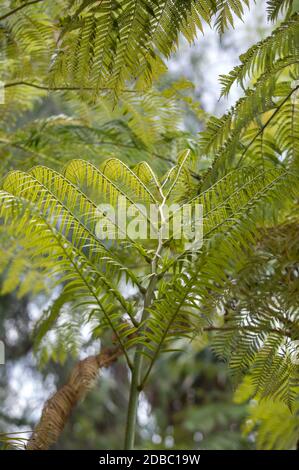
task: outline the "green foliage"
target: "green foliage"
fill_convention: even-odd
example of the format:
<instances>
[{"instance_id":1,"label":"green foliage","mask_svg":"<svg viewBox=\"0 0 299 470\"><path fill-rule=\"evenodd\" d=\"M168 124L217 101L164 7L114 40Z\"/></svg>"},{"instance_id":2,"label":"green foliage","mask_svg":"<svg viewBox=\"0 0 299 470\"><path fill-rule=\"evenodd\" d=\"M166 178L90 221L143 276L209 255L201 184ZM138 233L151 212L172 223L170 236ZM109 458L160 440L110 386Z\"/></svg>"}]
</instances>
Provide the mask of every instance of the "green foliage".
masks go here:
<instances>
[{"instance_id":1,"label":"green foliage","mask_svg":"<svg viewBox=\"0 0 299 470\"><path fill-rule=\"evenodd\" d=\"M281 25L268 38L253 46L240 58L242 63L228 75L220 78L223 85L222 94L228 93L232 84L236 82L246 88L244 95L231 110L220 118L211 117L206 130L201 137L201 150L208 155L216 155L214 167L227 166L255 160L264 167L270 161L279 161L279 155L284 154L286 161L289 157L295 165L298 161L297 155L298 123L298 87L299 17L297 12ZM245 82L246 78L250 78L249 87Z\"/></svg>"},{"instance_id":2,"label":"green foliage","mask_svg":"<svg viewBox=\"0 0 299 470\"><path fill-rule=\"evenodd\" d=\"M65 92L50 98L40 98L40 103L34 103L42 116L33 118L32 113L18 101L18 109L23 115L16 123L10 116L15 113L15 102L10 100L10 96L6 94L6 102L1 107L3 119L0 130L0 143L1 169L3 173L13 168L21 168L26 170L35 165L42 164L58 169L70 159L83 157L95 163L111 157L117 157L130 164L147 159L153 154L156 158L155 168L166 168L170 161L175 160L176 153L187 146L195 150L198 145L194 137L182 130L185 115L189 112L193 113L193 102L185 103L191 86L188 82L175 82L170 90L152 90L147 93L135 95L131 93L123 96L114 110L110 99L102 99L96 104L92 105L81 100L72 92ZM43 111L49 107L50 117L43 117ZM30 93L26 96L33 107L33 100ZM197 110L198 119L203 116L203 112ZM185 112L181 106L182 101L185 106Z\"/></svg>"},{"instance_id":3,"label":"green foliage","mask_svg":"<svg viewBox=\"0 0 299 470\"><path fill-rule=\"evenodd\" d=\"M250 420L244 427L244 433L248 434L257 428L257 435L256 440L258 449L274 450L296 449L298 438L299 425L298 412L298 404L292 414L290 411L282 402L263 402L259 404L252 405L250 412Z\"/></svg>"},{"instance_id":4,"label":"green foliage","mask_svg":"<svg viewBox=\"0 0 299 470\"><path fill-rule=\"evenodd\" d=\"M26 432L22 437L20 437L20 433L16 433L8 434L0 433L0 450L14 449L15 450L24 450L27 440Z\"/></svg>"},{"instance_id":5,"label":"green foliage","mask_svg":"<svg viewBox=\"0 0 299 470\"><path fill-rule=\"evenodd\" d=\"M298 297L298 283L297 279L298 263L298 214L294 214L283 223L270 227L264 232L256 249L250 254L246 264L229 288L224 298L225 324L226 331L216 341L215 346L224 350L237 382L242 374L249 373L251 381L251 397L258 396L263 398L275 389L274 396L285 402L291 410L298 393L298 366L295 360L296 354L296 342L299 338L297 301Z\"/></svg>"},{"instance_id":6,"label":"green foliage","mask_svg":"<svg viewBox=\"0 0 299 470\"><path fill-rule=\"evenodd\" d=\"M290 18L275 29L270 36L254 45L244 54L240 58L241 64L234 68L232 72L227 76L222 76L221 81L223 85L222 95L227 95L232 85L236 82L244 88L246 84L245 80L248 76L255 83L260 76L265 76L265 74L270 72L274 62L281 62L282 68L286 68L294 62L298 51L298 13L294 13Z\"/></svg>"},{"instance_id":7,"label":"green foliage","mask_svg":"<svg viewBox=\"0 0 299 470\"><path fill-rule=\"evenodd\" d=\"M161 56L167 58L177 45L178 36L181 31L190 43L194 40L198 29L203 30L202 22L214 23L219 31L223 32L229 25L233 25L233 14L241 18L243 14L243 6L248 4L248 0L223 0L219 1L209 0L202 2L195 0L120 0L116 2L109 0L94 1L45 0L47 1L21 3L16 11L7 9L0 18L3 23L7 57L13 62L15 71L14 78L25 81L37 74L43 77L42 83L46 82L53 87L77 86L79 89L90 88L96 93L100 90L112 89L120 93L127 79L134 80L142 87L147 86L165 69ZM33 65L29 58L34 59Z\"/></svg>"},{"instance_id":8,"label":"green foliage","mask_svg":"<svg viewBox=\"0 0 299 470\"><path fill-rule=\"evenodd\" d=\"M82 344L81 327L88 324L94 340L112 333L133 373L128 435L134 431L134 402L140 389L144 387L161 353L180 349L197 336L212 344L216 352L227 360L236 385L242 383L236 396L257 400L246 426L248 433L257 428L257 446L263 448L295 447L298 430L298 363L293 359L298 349L298 161L299 18L294 1L267 1L269 20L277 20L285 12L284 20L267 38L253 46L240 57L241 63L226 76L221 77L222 95L226 95L234 84L241 85L245 95L223 116L210 118L198 141L182 129L184 114L182 104L200 119L205 118L185 92L189 85L182 81L167 88L150 86L165 68L161 58L168 58L177 45L180 31L191 42L204 21L213 24L221 34L232 23L234 15L240 18L249 2L236 0L206 1L147 0L87 1L47 0L43 2L11 2L0 18L1 53L6 58L0 66L5 81L6 101L1 111L3 117L0 140L4 171L12 169L4 179L0 193L2 294L17 291L19 296L48 290L55 294L52 304L41 316L35 330L35 347L44 365L50 358L63 362L69 353L78 354ZM142 222L152 224L145 209L156 203L161 215L167 204L203 204L203 246L186 246L187 239L177 240L173 231L164 237L164 218L155 226L157 238L136 240L122 234L122 227L98 206L108 202L117 209L120 195ZM60 101L60 108L48 118L31 119L30 113L38 103L56 107L57 100L45 97L51 90ZM108 220L119 231L114 240L101 240L97 233L98 221ZM274 411L276 405L286 424L282 431ZM209 411L202 410L197 413L202 420ZM48 339L54 330L54 344Z\"/></svg>"},{"instance_id":9,"label":"green foliage","mask_svg":"<svg viewBox=\"0 0 299 470\"><path fill-rule=\"evenodd\" d=\"M287 14L292 11L293 0L268 0L267 2L267 6L268 18L273 21L277 19L282 12L284 12Z\"/></svg>"},{"instance_id":10,"label":"green foliage","mask_svg":"<svg viewBox=\"0 0 299 470\"><path fill-rule=\"evenodd\" d=\"M296 401L292 410L284 403L278 400L269 400L262 399L258 400L251 400L247 408L247 418L243 426L243 435L255 435L258 449L274 450L297 449L299 420L298 411L298 400ZM239 386L235 394L235 402L239 404L243 403L249 399L255 387L250 376L247 376Z\"/></svg>"},{"instance_id":11,"label":"green foliage","mask_svg":"<svg viewBox=\"0 0 299 470\"><path fill-rule=\"evenodd\" d=\"M229 281L229 269L240 269L242 257L255 237L256 225L265 219L264 204L275 207L275 201L282 197L289 197L284 188L287 172L275 171L261 173L243 168L232 173L198 196L193 197L189 203L201 202L204 206L204 246L196 254L170 238L162 241L163 223L158 230L160 262L152 248L152 241L124 239L122 233L113 250L96 237L96 222L104 216L98 209L98 204L108 202L117 208L119 195L124 197L128 205L134 206L139 217L151 223L138 204L158 203L162 209L169 199L180 177L188 166L188 151L172 171L173 180L168 187L163 185L171 178L169 173L161 188L158 176L150 172L163 198L159 201L148 186L148 176L142 181L139 164L138 175L118 159L107 160L100 169L82 160L73 160L65 167L64 176L46 167L34 167L30 173L13 171L5 178L1 195L1 213L9 230L16 237L20 236L23 246L30 259L38 261L39 267L64 287L50 313L39 328L38 341L52 327L66 304L70 305L71 312L83 311L86 319L99 318L102 314L101 326L112 328L130 364L128 350L137 343L144 344L144 353L149 363L143 380L146 380L159 354L170 349L171 342L192 335L208 325L212 318L209 313L216 305L214 297ZM158 287L156 298L146 310L148 316L141 321L137 318L138 309L122 295L119 282L123 273L128 281L139 288L141 294L149 292L148 276L157 277ZM145 270L141 276L125 263L124 242L144 264L151 260L152 271ZM10 266L11 276L22 279L23 266L14 263ZM272 387L265 383L265 376L260 377L266 394L276 392L278 381L273 381ZM289 367L281 378L284 385L291 378ZM166 286L163 278L169 273L170 277ZM168 252L168 257L163 252L164 245ZM242 357L238 350L238 356L242 362ZM264 337L265 331L259 332Z\"/></svg>"}]
</instances>

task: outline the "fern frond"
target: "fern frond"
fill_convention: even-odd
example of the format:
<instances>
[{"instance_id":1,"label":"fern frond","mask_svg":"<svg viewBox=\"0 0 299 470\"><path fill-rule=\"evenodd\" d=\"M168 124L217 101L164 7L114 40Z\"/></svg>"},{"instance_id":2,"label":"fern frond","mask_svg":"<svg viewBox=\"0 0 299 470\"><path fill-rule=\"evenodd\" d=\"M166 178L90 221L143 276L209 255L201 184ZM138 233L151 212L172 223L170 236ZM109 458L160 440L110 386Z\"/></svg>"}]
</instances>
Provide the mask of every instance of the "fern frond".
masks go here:
<instances>
[{"instance_id":1,"label":"fern frond","mask_svg":"<svg viewBox=\"0 0 299 470\"><path fill-rule=\"evenodd\" d=\"M280 115L286 108L286 103L292 102L294 106L291 112L290 118L287 119L286 124L291 120L291 128L297 128L298 124L297 110L298 106L297 94L298 86L294 80L285 81L280 83L276 81L275 70L274 77L267 78L263 76L257 81L255 89L248 92L246 96L240 100L232 110L221 118L212 118L208 124L207 129L203 134L201 140L201 147L204 152L209 155L216 155L213 166L218 168L222 165L226 165L235 161L239 166L244 160L244 158L249 159L252 146L260 138L268 138L276 127ZM262 165L268 163L263 157L263 149L262 145L258 155ZM278 159L277 154L273 153L273 159ZM279 154L283 154L283 150L279 149ZM253 127L256 131L253 133Z\"/></svg>"},{"instance_id":2,"label":"fern frond","mask_svg":"<svg viewBox=\"0 0 299 470\"><path fill-rule=\"evenodd\" d=\"M246 372L250 378L250 397L272 397L283 402L292 410L298 391L298 366L295 360L298 350L296 346L299 335L297 302L298 294L298 284L296 279L298 250L296 241L298 237L298 219L294 218L279 225L274 230L270 228L263 232L256 249L251 251L244 266L235 276L235 280L231 283L223 300L226 316L223 331L215 338L215 347L229 362L237 383ZM287 246L287 256L285 250Z\"/></svg>"},{"instance_id":3,"label":"fern frond","mask_svg":"<svg viewBox=\"0 0 299 470\"><path fill-rule=\"evenodd\" d=\"M134 173L136 174L138 178L142 180L144 183L149 189L155 200L160 202L161 204L161 185L158 179L157 175L155 175L153 171L147 162L143 161L136 165L133 169Z\"/></svg>"},{"instance_id":4,"label":"fern frond","mask_svg":"<svg viewBox=\"0 0 299 470\"><path fill-rule=\"evenodd\" d=\"M190 43L196 37L197 29L203 30L202 22L212 23L214 19L217 28L221 33L228 27L233 25L233 15L241 18L243 14L243 6L248 4L248 0L207 0L203 3L196 0L164 0L158 2L154 0L120 0L116 3L111 0L93 0L88 2L46 1L42 4L30 5L26 8L17 10L11 15L4 15L2 20L10 38L10 44L6 47L9 57L15 60L15 76L23 79L39 75L44 79L44 83L55 87L70 86L81 88L87 87L92 89L94 97L98 92L106 93L112 90L120 94L126 81L134 79L145 87L151 84L153 79L166 70L161 57L168 58L177 46L180 31ZM29 57L37 69L33 70Z\"/></svg>"},{"instance_id":5,"label":"fern frond","mask_svg":"<svg viewBox=\"0 0 299 470\"><path fill-rule=\"evenodd\" d=\"M39 211L31 207L18 196L14 196L1 190L1 216L5 218L6 224L10 224L21 233L26 236L28 243L34 245L36 255L46 263L49 256L52 267L55 260L55 266L52 270L52 274L60 274L59 281L65 284L60 300L60 307L70 301L76 309L84 307L86 314L96 311L102 313L105 319L114 332L126 355L124 343L127 336L127 331L123 329L122 320L124 313L131 313L131 306L125 301L105 275L95 268L81 250L76 247L60 232ZM118 312L111 311L111 304L106 302L107 293L116 297L122 306L126 306L126 312L122 310Z\"/></svg>"},{"instance_id":6,"label":"fern frond","mask_svg":"<svg viewBox=\"0 0 299 470\"><path fill-rule=\"evenodd\" d=\"M249 0L238 1L232 0L217 0L215 8L217 16L215 21L215 25L219 33L223 33L228 27L234 25L234 16L235 16L241 19L244 13L243 4L249 8Z\"/></svg>"},{"instance_id":7,"label":"fern frond","mask_svg":"<svg viewBox=\"0 0 299 470\"><path fill-rule=\"evenodd\" d=\"M222 229L226 235L225 239L221 239L217 233L213 236L213 230L209 229L206 235L212 235L212 240L204 245L203 252L195 263L194 267L187 265L186 272L181 272L174 279L172 284L161 288L157 299L151 308L146 330L144 334L148 344L146 354L150 359L148 374L162 349L167 349L167 345L172 338L190 337L194 331L198 331L210 320L204 314L207 307L213 299L213 291L219 292L226 282L228 265L227 256L235 259L242 259L242 252L253 241L255 224L254 211L256 211L256 217L262 217L260 212L263 199L270 199L279 197L284 192L283 187L285 173L275 173L262 177L257 184L253 177L251 193L246 190L233 200L238 204L233 208L233 204L226 217L221 214L223 218L221 222L216 220L216 227Z\"/></svg>"},{"instance_id":8,"label":"fern frond","mask_svg":"<svg viewBox=\"0 0 299 470\"><path fill-rule=\"evenodd\" d=\"M157 202L155 198L142 179L141 179L126 165L122 161L118 159L108 159L103 165L101 169L104 175L111 181L119 187L123 187L122 188L137 204L138 202L146 204L151 203L155 204Z\"/></svg>"},{"instance_id":9,"label":"fern frond","mask_svg":"<svg viewBox=\"0 0 299 470\"><path fill-rule=\"evenodd\" d=\"M244 88L246 84L245 82L246 78L253 77L255 82L259 76L263 74L278 60L286 59L291 57L296 60L298 54L299 48L298 36L299 32L299 14L295 13L291 18L284 22L272 32L272 34L263 40L257 43L247 50L246 53L240 56L241 65L236 66L228 75L220 76L220 81L223 86L220 96L224 96L228 94L232 85L236 82ZM287 67L288 63L283 66Z\"/></svg>"},{"instance_id":10,"label":"fern frond","mask_svg":"<svg viewBox=\"0 0 299 470\"><path fill-rule=\"evenodd\" d=\"M151 224L148 213L139 203L142 201L146 204L148 201L148 191L146 188L131 171L120 162L118 165L122 167L129 177L129 181L138 189L132 197L132 188L131 186L129 194L115 183L103 172L88 162L81 160L73 160L65 167L65 176L79 187L83 187L88 195L89 193L96 203L102 203L107 202L116 208L120 197L124 198L128 206L133 206L143 221ZM140 198L140 190L142 198ZM146 195L146 199L144 199L144 195Z\"/></svg>"},{"instance_id":11,"label":"fern frond","mask_svg":"<svg viewBox=\"0 0 299 470\"><path fill-rule=\"evenodd\" d=\"M256 432L257 449L262 450L283 450L288 449L295 450L297 445L299 430L299 419L298 402L293 413L292 413L284 403L278 401L262 400L264 401L252 403L249 408L249 414L248 419L243 427L243 432L246 436L251 432Z\"/></svg>"},{"instance_id":12,"label":"fern frond","mask_svg":"<svg viewBox=\"0 0 299 470\"><path fill-rule=\"evenodd\" d=\"M294 0L267 0L267 8L268 18L272 21L273 21L277 20L279 16L282 12L287 13L292 11L293 1Z\"/></svg>"}]
</instances>

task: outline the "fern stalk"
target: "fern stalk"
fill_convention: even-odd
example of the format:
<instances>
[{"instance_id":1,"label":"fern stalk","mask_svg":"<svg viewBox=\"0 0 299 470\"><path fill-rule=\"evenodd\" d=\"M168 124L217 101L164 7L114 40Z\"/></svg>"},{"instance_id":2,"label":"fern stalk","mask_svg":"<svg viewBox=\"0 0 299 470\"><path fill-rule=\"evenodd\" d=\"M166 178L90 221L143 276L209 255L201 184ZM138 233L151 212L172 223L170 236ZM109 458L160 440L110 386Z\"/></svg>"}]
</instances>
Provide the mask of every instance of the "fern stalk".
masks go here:
<instances>
[{"instance_id":1,"label":"fern stalk","mask_svg":"<svg viewBox=\"0 0 299 470\"><path fill-rule=\"evenodd\" d=\"M141 390L140 384L143 359L142 353L144 348L143 344L139 344L136 349L134 357L134 362L132 370L131 382L129 400L127 419L125 439L125 450L133 450L135 441L136 427L137 416L139 397ZM151 304L155 287L157 280L157 275L154 275L151 279L148 287L144 297L144 305L141 323L146 319L147 309Z\"/></svg>"},{"instance_id":2,"label":"fern stalk","mask_svg":"<svg viewBox=\"0 0 299 470\"><path fill-rule=\"evenodd\" d=\"M136 348L132 371L128 410L125 437L125 450L133 450L135 441L136 427L137 416L139 397L140 393L142 390L144 382L141 377L141 374L143 362L143 355L144 345L140 342ZM154 292L158 279L158 260L163 246L162 235L163 225L159 231L158 244L157 249L151 264L151 279L144 295L144 303L141 321L141 325L143 325L147 317L147 310L151 305L154 296ZM164 219L163 212L163 207L166 201L164 196L163 200L159 208L163 223Z\"/></svg>"},{"instance_id":3,"label":"fern stalk","mask_svg":"<svg viewBox=\"0 0 299 470\"><path fill-rule=\"evenodd\" d=\"M128 409L127 418L124 450L133 450L135 441L136 427L137 416L139 397L141 390L140 384L143 359L142 353L145 345L139 344L136 349L134 357L134 361L132 370L130 390ZM151 304L158 275L155 273L152 277L144 297L144 305L141 323L146 319L147 313L147 309Z\"/></svg>"}]
</instances>

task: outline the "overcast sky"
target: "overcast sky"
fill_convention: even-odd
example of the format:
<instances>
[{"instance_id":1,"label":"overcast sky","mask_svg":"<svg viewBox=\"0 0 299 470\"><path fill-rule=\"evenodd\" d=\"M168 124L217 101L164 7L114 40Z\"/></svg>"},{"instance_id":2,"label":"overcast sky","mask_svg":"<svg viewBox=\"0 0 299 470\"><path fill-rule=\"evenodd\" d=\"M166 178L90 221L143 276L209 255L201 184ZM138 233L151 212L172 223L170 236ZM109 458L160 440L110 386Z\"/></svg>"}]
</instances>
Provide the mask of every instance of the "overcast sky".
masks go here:
<instances>
[{"instance_id":1,"label":"overcast sky","mask_svg":"<svg viewBox=\"0 0 299 470\"><path fill-rule=\"evenodd\" d=\"M228 73L233 67L239 63L239 56L243 53L253 44L270 33L271 27L267 22L266 5L265 0L257 0L255 5L253 1L250 11L246 10L243 22L237 18L235 21L235 28L228 31L220 38L218 32L205 25L204 30L204 36L200 31L194 45L189 46L186 40L182 40L178 52L169 60L168 64L170 73L179 78L185 77L195 84L196 92L200 99L204 108L207 112L219 115L223 113L240 95L241 91L233 88L229 97L218 101L220 93L219 75Z\"/></svg>"}]
</instances>

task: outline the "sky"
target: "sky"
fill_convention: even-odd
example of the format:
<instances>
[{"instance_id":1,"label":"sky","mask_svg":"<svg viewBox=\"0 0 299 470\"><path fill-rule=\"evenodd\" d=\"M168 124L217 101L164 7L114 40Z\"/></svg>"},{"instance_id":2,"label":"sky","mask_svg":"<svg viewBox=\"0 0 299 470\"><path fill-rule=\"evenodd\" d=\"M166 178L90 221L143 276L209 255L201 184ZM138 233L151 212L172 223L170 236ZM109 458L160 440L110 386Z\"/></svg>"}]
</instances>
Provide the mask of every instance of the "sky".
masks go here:
<instances>
[{"instance_id":1,"label":"sky","mask_svg":"<svg viewBox=\"0 0 299 470\"><path fill-rule=\"evenodd\" d=\"M221 87L219 80L219 75L229 73L232 68L239 63L239 56L247 50L252 45L270 33L271 29L271 25L267 23L266 0L256 0L255 4L251 1L251 10L245 9L244 22L237 18L235 20L235 28L228 31L220 38L218 32L212 29L208 25L204 25L204 35L198 31L197 41L190 47L186 40L182 39L178 50L174 56L168 61L169 72L176 78L180 78L184 77L194 83L196 95L200 98L201 103L206 112L218 115L221 115L229 107L233 104L240 95L241 90L233 87L228 98L222 98L219 102L220 91Z\"/></svg>"}]
</instances>

